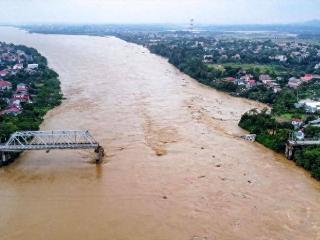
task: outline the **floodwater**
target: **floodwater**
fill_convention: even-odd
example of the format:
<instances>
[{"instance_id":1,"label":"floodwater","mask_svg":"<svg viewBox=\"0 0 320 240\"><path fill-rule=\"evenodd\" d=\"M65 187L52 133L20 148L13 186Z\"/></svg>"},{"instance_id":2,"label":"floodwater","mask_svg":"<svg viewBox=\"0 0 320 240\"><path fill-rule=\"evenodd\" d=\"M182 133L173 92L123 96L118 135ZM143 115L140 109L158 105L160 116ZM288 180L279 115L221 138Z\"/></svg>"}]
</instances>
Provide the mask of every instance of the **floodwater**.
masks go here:
<instances>
[{"instance_id":1,"label":"floodwater","mask_svg":"<svg viewBox=\"0 0 320 240\"><path fill-rule=\"evenodd\" d=\"M72 151L32 152L25 153L13 164L0 170L0 240L30 239L35 240L50 239L171 240L207 239L212 240L282 240L286 239L320 240L320 186L307 173L282 157L255 143L246 142L238 138L244 132L236 126L242 113L252 108L263 106L251 101L232 97L201 85L177 70L164 59L149 53L147 49L112 37L68 36L29 34L23 31L10 28L0 28L0 40L36 47L48 59L50 66L60 74L65 100L62 105L48 113L41 129L88 129L105 148L107 153L104 164L97 166L93 164L94 154L90 151Z\"/></svg>"}]
</instances>

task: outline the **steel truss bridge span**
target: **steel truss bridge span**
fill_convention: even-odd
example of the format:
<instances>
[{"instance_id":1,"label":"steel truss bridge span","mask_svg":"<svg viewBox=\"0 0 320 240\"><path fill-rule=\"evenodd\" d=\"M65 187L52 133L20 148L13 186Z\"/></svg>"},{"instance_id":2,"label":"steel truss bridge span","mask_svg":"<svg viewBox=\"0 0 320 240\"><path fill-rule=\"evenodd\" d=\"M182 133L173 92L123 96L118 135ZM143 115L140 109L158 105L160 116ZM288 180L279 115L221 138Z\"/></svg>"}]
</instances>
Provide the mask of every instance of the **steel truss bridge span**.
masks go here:
<instances>
[{"instance_id":1,"label":"steel truss bridge span","mask_svg":"<svg viewBox=\"0 0 320 240\"><path fill-rule=\"evenodd\" d=\"M22 131L13 133L9 139L6 143L0 145L0 151L2 154L2 161L6 161L5 153L15 152L19 152L27 150L47 150L45 151L64 149L94 149L97 154L97 162L101 161L104 154L104 150L88 131L70 130L62 130L60 131Z\"/></svg>"}]
</instances>

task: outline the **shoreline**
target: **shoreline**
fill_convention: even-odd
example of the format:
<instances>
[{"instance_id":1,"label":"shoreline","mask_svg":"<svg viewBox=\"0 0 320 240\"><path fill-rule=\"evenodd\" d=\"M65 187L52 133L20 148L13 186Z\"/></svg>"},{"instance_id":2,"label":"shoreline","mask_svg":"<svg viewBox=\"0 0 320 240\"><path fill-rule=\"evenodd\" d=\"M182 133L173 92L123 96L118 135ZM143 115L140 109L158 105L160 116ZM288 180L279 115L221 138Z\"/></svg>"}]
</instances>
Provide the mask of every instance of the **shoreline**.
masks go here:
<instances>
[{"instance_id":1,"label":"shoreline","mask_svg":"<svg viewBox=\"0 0 320 240\"><path fill-rule=\"evenodd\" d=\"M212 89L220 93L222 93L232 98L237 98L258 104L269 110L273 107L266 103L265 103L252 99L241 96L236 96L231 94L230 92L215 88L216 87L204 83L191 76L187 73L178 68L177 66L169 62L169 59L159 54L153 52L147 47L142 44L133 41L129 41L116 35L117 34L113 35L83 34L79 33L79 34L57 33L45 33L29 30L24 28L20 28L24 31L25 31L30 34L38 34L51 35L74 36L99 37L104 38L113 37L121 40L127 43L133 44L141 47L149 52L149 53L154 55L163 59L172 66L178 71L183 74L194 80L194 81L202 86L212 90ZM279 154L281 156L287 161L292 162L297 168L302 170L304 173L309 174L310 177L316 181L320 181L311 176L309 171L305 169L301 166L296 165L296 164L293 160L289 160L285 158L285 154L283 152L279 152L275 150L264 145L263 143L256 141L256 143L271 151L271 152L275 154ZM239 124L240 120L239 119L238 126L242 129L248 133L250 133L247 129L243 128L240 127ZM245 111L242 116L246 113Z\"/></svg>"},{"instance_id":2,"label":"shoreline","mask_svg":"<svg viewBox=\"0 0 320 240\"><path fill-rule=\"evenodd\" d=\"M19 60L19 70L15 70L12 67L13 64L18 65L18 63L7 62L4 66L7 72L6 76L3 77L7 82L11 84L11 87L2 91L2 99L10 99L0 113L0 119L2 126L0 124L1 144L5 144L15 132L24 131L36 131L40 129L45 117L48 112L61 104L63 97L60 84L59 75L53 69L48 66L47 58L40 54L37 49L21 44L13 44L13 49L11 54L17 54L18 50L23 57ZM0 168L9 165L17 159L22 152L3 152L0 158ZM5 42L1 47L5 49L7 47L12 44ZM26 67L30 65L36 66L36 68L31 70ZM29 59L32 59L32 64L30 64ZM13 108L16 112L11 112ZM24 64L22 65L20 61Z\"/></svg>"}]
</instances>

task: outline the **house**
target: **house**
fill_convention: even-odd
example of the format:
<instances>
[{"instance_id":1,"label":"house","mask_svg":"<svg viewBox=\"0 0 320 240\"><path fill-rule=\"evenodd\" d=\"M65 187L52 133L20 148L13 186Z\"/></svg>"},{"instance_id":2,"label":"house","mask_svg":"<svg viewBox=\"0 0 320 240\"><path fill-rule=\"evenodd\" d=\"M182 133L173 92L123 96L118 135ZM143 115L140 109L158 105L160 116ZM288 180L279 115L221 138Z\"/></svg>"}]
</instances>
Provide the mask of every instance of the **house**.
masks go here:
<instances>
[{"instance_id":1,"label":"house","mask_svg":"<svg viewBox=\"0 0 320 240\"><path fill-rule=\"evenodd\" d=\"M291 120L291 124L295 127L293 128L298 129L302 126L303 122L301 119L297 118L294 118Z\"/></svg>"},{"instance_id":2,"label":"house","mask_svg":"<svg viewBox=\"0 0 320 240\"><path fill-rule=\"evenodd\" d=\"M282 90L279 84L274 84L274 86L272 88L274 93L277 93L281 91Z\"/></svg>"},{"instance_id":3,"label":"house","mask_svg":"<svg viewBox=\"0 0 320 240\"><path fill-rule=\"evenodd\" d=\"M316 127L320 127L320 118L317 119L312 121L309 121L307 125L310 126Z\"/></svg>"},{"instance_id":4,"label":"house","mask_svg":"<svg viewBox=\"0 0 320 240\"><path fill-rule=\"evenodd\" d=\"M301 131L294 132L294 135L295 139L299 140L301 140L299 141L304 140L305 136L304 132L300 130Z\"/></svg>"},{"instance_id":5,"label":"house","mask_svg":"<svg viewBox=\"0 0 320 240\"><path fill-rule=\"evenodd\" d=\"M297 103L295 105L296 108L304 108L304 110L308 113L315 113L319 111L320 111L320 103L319 101L315 101L310 99L303 99L305 100L301 100Z\"/></svg>"},{"instance_id":6,"label":"house","mask_svg":"<svg viewBox=\"0 0 320 240\"><path fill-rule=\"evenodd\" d=\"M305 103L305 107L303 108L307 111L306 112L310 113L314 113L319 111L320 109L320 102L316 101L312 101L314 102L309 102Z\"/></svg>"},{"instance_id":7,"label":"house","mask_svg":"<svg viewBox=\"0 0 320 240\"><path fill-rule=\"evenodd\" d=\"M16 116L22 112L20 108L17 106L13 105L8 108L0 112L0 115L4 115L6 114Z\"/></svg>"},{"instance_id":8,"label":"house","mask_svg":"<svg viewBox=\"0 0 320 240\"><path fill-rule=\"evenodd\" d=\"M213 61L213 55L204 55L203 58L203 63L212 63Z\"/></svg>"},{"instance_id":9,"label":"house","mask_svg":"<svg viewBox=\"0 0 320 240\"><path fill-rule=\"evenodd\" d=\"M6 81L0 79L0 90L5 91L3 90L8 90L12 89L12 84L10 82Z\"/></svg>"},{"instance_id":10,"label":"house","mask_svg":"<svg viewBox=\"0 0 320 240\"><path fill-rule=\"evenodd\" d=\"M38 68L40 66L37 64L28 64L27 67L29 70L34 70Z\"/></svg>"},{"instance_id":11,"label":"house","mask_svg":"<svg viewBox=\"0 0 320 240\"><path fill-rule=\"evenodd\" d=\"M320 68L320 63L319 63L315 65L314 69L316 69L316 70ZM319 56L320 56L320 55L319 54Z\"/></svg>"},{"instance_id":12,"label":"house","mask_svg":"<svg viewBox=\"0 0 320 240\"><path fill-rule=\"evenodd\" d=\"M256 81L252 79L248 80L246 83L246 87L249 89L256 85Z\"/></svg>"},{"instance_id":13,"label":"house","mask_svg":"<svg viewBox=\"0 0 320 240\"><path fill-rule=\"evenodd\" d=\"M18 63L20 64L15 64L12 69L15 70L22 70L24 68L23 65L23 64Z\"/></svg>"},{"instance_id":14,"label":"house","mask_svg":"<svg viewBox=\"0 0 320 240\"><path fill-rule=\"evenodd\" d=\"M0 73L0 77L4 77L7 76L9 72L7 71L9 70L4 69L6 70L1 70Z\"/></svg>"},{"instance_id":15,"label":"house","mask_svg":"<svg viewBox=\"0 0 320 240\"><path fill-rule=\"evenodd\" d=\"M313 74L313 79L320 79L320 75L318 74Z\"/></svg>"},{"instance_id":16,"label":"house","mask_svg":"<svg viewBox=\"0 0 320 240\"><path fill-rule=\"evenodd\" d=\"M259 80L262 82L269 80L271 80L271 77L267 74L263 74L259 76Z\"/></svg>"},{"instance_id":17,"label":"house","mask_svg":"<svg viewBox=\"0 0 320 240\"><path fill-rule=\"evenodd\" d=\"M227 60L228 59L228 55L224 54L222 56L221 54L220 60Z\"/></svg>"},{"instance_id":18,"label":"house","mask_svg":"<svg viewBox=\"0 0 320 240\"><path fill-rule=\"evenodd\" d=\"M307 82L313 79L313 75L311 74L304 74L306 75L300 78L300 79L305 82Z\"/></svg>"},{"instance_id":19,"label":"house","mask_svg":"<svg viewBox=\"0 0 320 240\"><path fill-rule=\"evenodd\" d=\"M17 86L16 92L27 92L28 90L28 86L22 83L19 83Z\"/></svg>"},{"instance_id":20,"label":"house","mask_svg":"<svg viewBox=\"0 0 320 240\"><path fill-rule=\"evenodd\" d=\"M230 82L231 82L235 83L236 79L233 77L228 77L224 78L225 81Z\"/></svg>"},{"instance_id":21,"label":"house","mask_svg":"<svg viewBox=\"0 0 320 240\"><path fill-rule=\"evenodd\" d=\"M236 79L235 81L235 85L236 84L239 86L245 86L246 84L245 80L241 78L240 79Z\"/></svg>"},{"instance_id":22,"label":"house","mask_svg":"<svg viewBox=\"0 0 320 240\"><path fill-rule=\"evenodd\" d=\"M276 55L274 59L280 61L280 62L284 62L287 61L287 57L284 55L277 55L277 57Z\"/></svg>"},{"instance_id":23,"label":"house","mask_svg":"<svg viewBox=\"0 0 320 240\"><path fill-rule=\"evenodd\" d=\"M289 79L287 86L288 84L288 87L296 89L297 88L303 83L302 80L292 77Z\"/></svg>"},{"instance_id":24,"label":"house","mask_svg":"<svg viewBox=\"0 0 320 240\"><path fill-rule=\"evenodd\" d=\"M269 86L267 87L271 87L274 81L275 80L269 79L265 80L262 81L263 84Z\"/></svg>"},{"instance_id":25,"label":"house","mask_svg":"<svg viewBox=\"0 0 320 240\"><path fill-rule=\"evenodd\" d=\"M254 77L250 74L247 74L243 76L239 79L245 80L243 81L247 82Z\"/></svg>"},{"instance_id":26,"label":"house","mask_svg":"<svg viewBox=\"0 0 320 240\"><path fill-rule=\"evenodd\" d=\"M21 101L16 99L12 99L9 101L10 105L14 105L20 108L21 108Z\"/></svg>"},{"instance_id":27,"label":"house","mask_svg":"<svg viewBox=\"0 0 320 240\"><path fill-rule=\"evenodd\" d=\"M13 95L13 100L20 100L22 102L29 102L30 100L30 95L28 94L22 93L18 93L17 95L17 93Z\"/></svg>"},{"instance_id":28,"label":"house","mask_svg":"<svg viewBox=\"0 0 320 240\"><path fill-rule=\"evenodd\" d=\"M241 58L240 54L235 54L235 55L231 57L236 60L241 60Z\"/></svg>"}]
</instances>

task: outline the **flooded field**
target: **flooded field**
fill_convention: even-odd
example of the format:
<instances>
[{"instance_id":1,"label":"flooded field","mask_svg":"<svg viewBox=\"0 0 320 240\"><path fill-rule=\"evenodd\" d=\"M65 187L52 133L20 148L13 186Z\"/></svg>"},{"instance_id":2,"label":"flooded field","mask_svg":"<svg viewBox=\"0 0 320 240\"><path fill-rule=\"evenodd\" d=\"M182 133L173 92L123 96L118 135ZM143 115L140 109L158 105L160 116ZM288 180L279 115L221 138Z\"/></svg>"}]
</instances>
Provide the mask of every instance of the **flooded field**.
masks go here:
<instances>
[{"instance_id":1,"label":"flooded field","mask_svg":"<svg viewBox=\"0 0 320 240\"><path fill-rule=\"evenodd\" d=\"M0 28L0 40L34 47L47 57L50 66L60 74L65 101L47 115L41 128L46 130L71 129L90 130L98 141L102 143L107 153L102 166L93 165L94 153L89 151L71 151L31 152L24 153L14 164L0 170L0 240L30 239L35 240L50 239L171 240L207 239L212 240L285 240L320 240L320 184L291 162L256 143L248 143L238 138L243 132L237 125L241 114L250 109L264 106L251 101L232 97L201 85L177 70L164 59L149 53L148 49L111 37L97 37L29 34L20 30L9 28Z\"/></svg>"}]
</instances>

